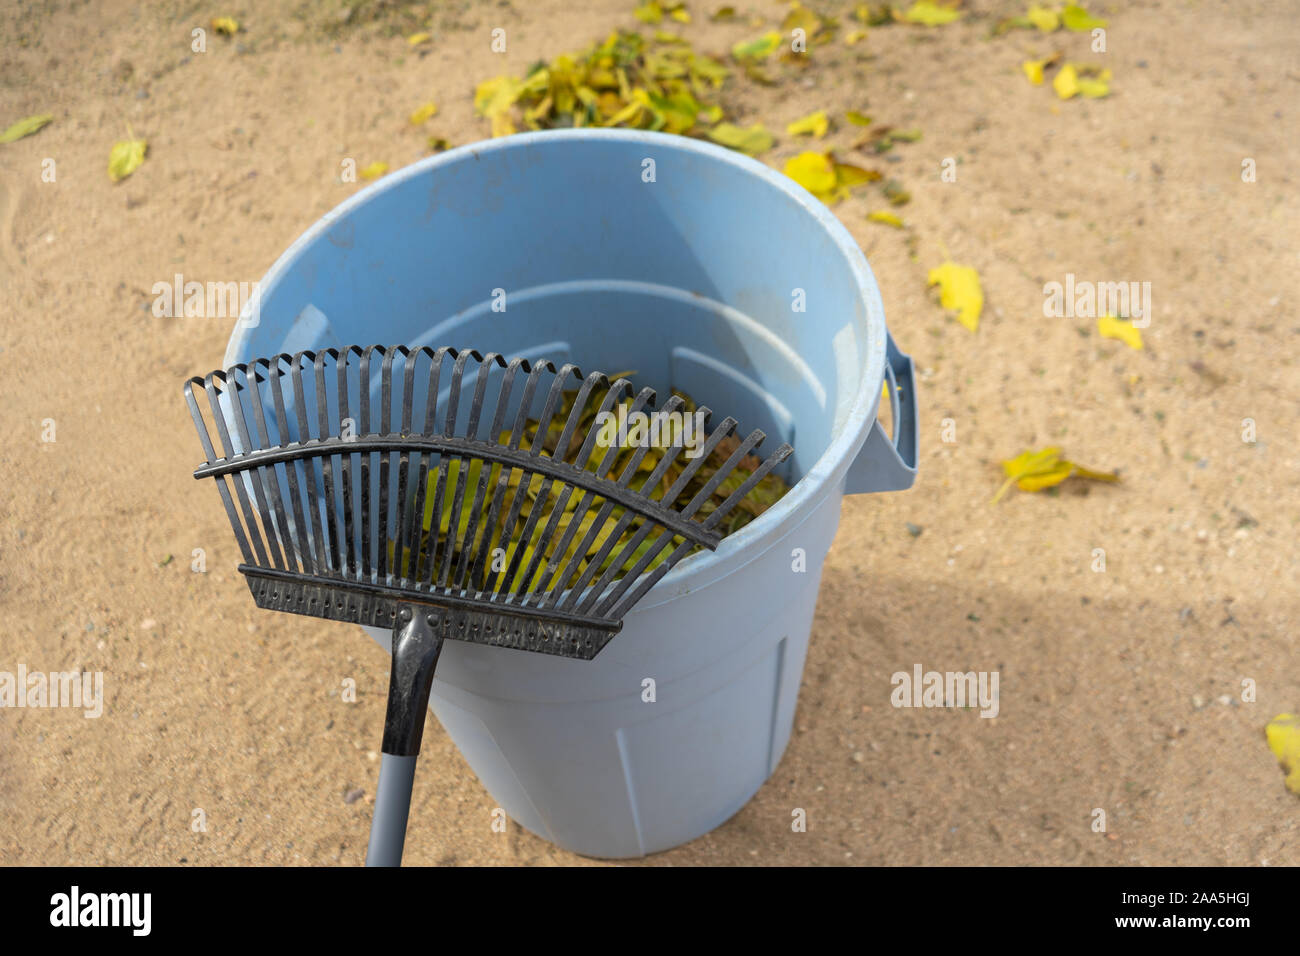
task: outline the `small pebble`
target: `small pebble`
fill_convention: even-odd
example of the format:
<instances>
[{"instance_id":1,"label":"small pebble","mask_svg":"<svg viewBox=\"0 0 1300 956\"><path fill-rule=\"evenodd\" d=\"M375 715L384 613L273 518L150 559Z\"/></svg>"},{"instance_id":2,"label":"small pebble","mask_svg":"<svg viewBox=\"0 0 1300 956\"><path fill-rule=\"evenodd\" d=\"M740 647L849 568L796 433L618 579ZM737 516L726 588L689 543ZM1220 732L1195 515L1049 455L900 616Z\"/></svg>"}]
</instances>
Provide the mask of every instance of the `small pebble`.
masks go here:
<instances>
[{"instance_id":1,"label":"small pebble","mask_svg":"<svg viewBox=\"0 0 1300 956\"><path fill-rule=\"evenodd\" d=\"M923 531L923 527L910 522L907 522L905 526L908 533L914 538L919 537Z\"/></svg>"},{"instance_id":2,"label":"small pebble","mask_svg":"<svg viewBox=\"0 0 1300 956\"><path fill-rule=\"evenodd\" d=\"M346 790L343 796L345 804L352 804L360 800L364 794L364 790L358 787Z\"/></svg>"}]
</instances>

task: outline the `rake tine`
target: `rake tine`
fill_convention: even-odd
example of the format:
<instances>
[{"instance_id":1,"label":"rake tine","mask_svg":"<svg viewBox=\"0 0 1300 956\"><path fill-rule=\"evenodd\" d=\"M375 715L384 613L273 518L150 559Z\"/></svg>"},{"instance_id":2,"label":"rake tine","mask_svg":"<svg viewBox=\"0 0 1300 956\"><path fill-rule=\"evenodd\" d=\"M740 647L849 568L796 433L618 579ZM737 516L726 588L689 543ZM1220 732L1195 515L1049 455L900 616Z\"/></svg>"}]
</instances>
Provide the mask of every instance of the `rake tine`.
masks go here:
<instances>
[{"instance_id":1,"label":"rake tine","mask_svg":"<svg viewBox=\"0 0 1300 956\"><path fill-rule=\"evenodd\" d=\"M225 450L227 459L233 460L239 457L233 448L215 382L219 379L225 387L222 393L228 391L230 387L224 372L213 371L205 380L205 389L207 393L221 444ZM253 549L259 564L264 564L268 559L245 488L242 472L231 477Z\"/></svg>"},{"instance_id":2,"label":"rake tine","mask_svg":"<svg viewBox=\"0 0 1300 956\"><path fill-rule=\"evenodd\" d=\"M322 527L322 517L320 513L320 501L316 488L316 456L307 455L299 459L303 467L306 504L310 513L309 529L311 533L313 547L312 551L316 573L329 571L326 549L326 536ZM291 372L301 445L308 445L311 441L309 420L302 380L303 358L314 363L314 352L303 350L293 357Z\"/></svg>"},{"instance_id":3,"label":"rake tine","mask_svg":"<svg viewBox=\"0 0 1300 956\"><path fill-rule=\"evenodd\" d=\"M249 368L241 363L228 370L228 385L226 392L241 445L246 453L254 448L251 442L240 394L249 390ZM261 519L262 531L273 566L280 568L284 567L264 488L265 476L263 467L257 467L250 476L255 503ZM254 389L252 405L260 409L259 395ZM260 447L265 447L265 436L259 433ZM244 383L242 387L235 373L243 374Z\"/></svg>"},{"instance_id":4,"label":"rake tine","mask_svg":"<svg viewBox=\"0 0 1300 956\"><path fill-rule=\"evenodd\" d=\"M295 550L298 556L304 573L309 573L314 564L305 539L304 521L295 461L288 461L284 463L293 519L291 533ZM292 364L293 357L282 353L269 366L271 374L271 388L276 414L277 429L282 446L291 446L284 396L284 387L282 364Z\"/></svg>"},{"instance_id":5,"label":"rake tine","mask_svg":"<svg viewBox=\"0 0 1300 956\"><path fill-rule=\"evenodd\" d=\"M286 512L284 506L279 477L276 467L272 465L264 470L264 478L272 505L272 515L275 521L275 530L284 553L286 569L293 570L303 565L293 553ZM265 359L259 359L249 365L248 369L253 375L253 389L256 400L252 403L258 435L263 447L270 447L269 431L266 424L265 407L260 386L264 381L269 386L269 362ZM267 369L267 376L261 373L262 368Z\"/></svg>"},{"instance_id":6,"label":"rake tine","mask_svg":"<svg viewBox=\"0 0 1300 956\"><path fill-rule=\"evenodd\" d=\"M432 582L432 544L427 553L424 544L424 531L423 524L426 505L427 483L428 475L433 466L434 456L431 452L427 457L419 477L413 521L417 544L415 553L416 565L413 577L417 584L424 580L426 587ZM433 436L440 383L441 369L449 350L445 347L429 353L431 362L427 389L425 414L422 425L422 434L427 437ZM423 568L427 563L430 574L426 580ZM426 561L425 554L429 554L430 560ZM436 529L432 529L431 534L436 534Z\"/></svg>"},{"instance_id":7,"label":"rake tine","mask_svg":"<svg viewBox=\"0 0 1300 956\"><path fill-rule=\"evenodd\" d=\"M456 462L458 476L463 469L464 461L458 456L441 454L435 490L430 529L430 554L428 572L428 583L430 587L441 587L444 581L443 567L439 564L441 525L447 483L452 462ZM453 364L443 431L443 437L452 436L458 412L465 366L473 355L472 351L462 350L458 352L452 350L455 360ZM455 516L449 514L446 551L450 555L456 533ZM442 556L441 561L446 562L448 557Z\"/></svg>"},{"instance_id":8,"label":"rake tine","mask_svg":"<svg viewBox=\"0 0 1300 956\"><path fill-rule=\"evenodd\" d=\"M329 549L327 553L331 568L337 573L343 574L343 566L340 560L339 542L341 538L339 522L341 511L337 506L334 489L332 455L321 455L320 460L326 506L324 521L329 533ZM337 362L338 354L333 348L316 353L314 361L316 402L318 415L318 434L322 440L330 435L329 408L324 366L326 357L330 356Z\"/></svg>"},{"instance_id":9,"label":"rake tine","mask_svg":"<svg viewBox=\"0 0 1300 956\"><path fill-rule=\"evenodd\" d=\"M396 513L396 526L393 538L395 554L396 576L403 582L408 581L408 553L405 546L409 533L407 513L408 473L413 460L417 475L421 459L420 450L410 450L404 443L399 455L398 491ZM411 434L415 369L422 350L417 350L413 353L404 352L403 386L401 420L399 434L404 438Z\"/></svg>"},{"instance_id":10,"label":"rake tine","mask_svg":"<svg viewBox=\"0 0 1300 956\"><path fill-rule=\"evenodd\" d=\"M339 455L342 479L342 495L340 519L344 525L342 570L347 577L357 577L360 573L360 557L357 538L356 509L353 491L352 453L344 452ZM350 381L349 362L353 354L360 356L362 351L356 346L346 347L339 356L336 370L340 433L350 428L355 433L356 422L351 419L349 404Z\"/></svg>"},{"instance_id":11,"label":"rake tine","mask_svg":"<svg viewBox=\"0 0 1300 956\"><path fill-rule=\"evenodd\" d=\"M185 383L183 390L205 453L206 463L211 464L217 459L209 434L193 392L194 384L205 387L204 379L194 376ZM254 559L231 497L227 480L223 478L216 480L229 519L245 562L252 565Z\"/></svg>"},{"instance_id":12,"label":"rake tine","mask_svg":"<svg viewBox=\"0 0 1300 956\"><path fill-rule=\"evenodd\" d=\"M372 535L371 518L371 504L373 496L372 480L373 452L365 452L360 455L361 536L362 552L362 576L364 580L372 580L372 551L377 535ZM359 407L358 438L366 438L373 434L370 395L371 377L370 364L376 350L382 355L385 351L383 346L372 345L363 350L359 373Z\"/></svg>"},{"instance_id":13,"label":"rake tine","mask_svg":"<svg viewBox=\"0 0 1300 956\"><path fill-rule=\"evenodd\" d=\"M391 463L396 452L379 453L378 511L377 532L379 539L377 559L377 575L380 580L386 580L389 574L388 559L389 542L393 540L389 533L389 479ZM378 432L382 435L392 434L392 365L399 349L406 351L403 346L385 349L381 369L381 394ZM393 557L400 559L399 554Z\"/></svg>"}]
</instances>

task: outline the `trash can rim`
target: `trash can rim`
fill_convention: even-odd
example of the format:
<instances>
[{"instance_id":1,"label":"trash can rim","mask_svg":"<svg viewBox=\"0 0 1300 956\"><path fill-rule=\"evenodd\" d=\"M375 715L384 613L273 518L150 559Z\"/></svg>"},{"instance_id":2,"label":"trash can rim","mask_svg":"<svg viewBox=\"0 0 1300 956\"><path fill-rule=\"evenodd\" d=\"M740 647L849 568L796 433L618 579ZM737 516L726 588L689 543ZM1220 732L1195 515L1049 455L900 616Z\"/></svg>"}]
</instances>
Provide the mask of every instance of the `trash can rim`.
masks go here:
<instances>
[{"instance_id":1,"label":"trash can rim","mask_svg":"<svg viewBox=\"0 0 1300 956\"><path fill-rule=\"evenodd\" d=\"M338 204L299 236L275 261L258 285L258 293L240 316L223 357L226 367L251 359L245 344L255 328L246 324L246 312L271 293L300 256L340 220L376 196L440 168L502 150L515 149L546 142L605 140L646 144L647 148L694 152L736 167L737 171L756 176L804 208L830 235L850 268L864 306L867 325L864 368L857 393L846 411L834 411L837 420L830 443L813 465L778 503L745 527L724 539L716 551L688 556L662 578L638 605L643 609L656 604L655 595L670 598L690 581L693 587L703 586L748 562L742 554L756 548L762 551L796 513L806 512L842 478L865 441L876 414L884 373L886 326L879 291L870 268L857 242L830 209L795 181L755 159L716 144L679 135L638 130L581 128L525 132L466 144L423 159L384 176ZM491 343L475 343L477 348L491 347Z\"/></svg>"}]
</instances>

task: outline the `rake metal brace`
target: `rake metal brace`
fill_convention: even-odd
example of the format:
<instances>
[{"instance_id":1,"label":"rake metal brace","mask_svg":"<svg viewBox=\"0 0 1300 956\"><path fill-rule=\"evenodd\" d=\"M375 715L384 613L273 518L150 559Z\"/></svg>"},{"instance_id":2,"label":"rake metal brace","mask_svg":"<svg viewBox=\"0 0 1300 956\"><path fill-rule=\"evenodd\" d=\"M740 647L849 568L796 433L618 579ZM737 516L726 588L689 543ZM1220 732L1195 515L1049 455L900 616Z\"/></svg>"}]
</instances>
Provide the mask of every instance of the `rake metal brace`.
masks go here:
<instances>
[{"instance_id":1,"label":"rake metal brace","mask_svg":"<svg viewBox=\"0 0 1300 956\"><path fill-rule=\"evenodd\" d=\"M700 521L696 515L736 467L765 437L757 429L736 444L724 464L686 501L684 493L703 465L738 425L730 417L715 429L666 490L654 497L684 447L684 431L635 488L649 444L638 446L616 479L610 473L624 449L612 442L595 462L599 428L577 435L591 390L606 389L600 411L632 397L631 412L654 404L654 392L594 373L583 379L577 369L468 351L353 346L259 360L188 381L184 390L207 459L194 476L215 478L244 560L240 566L258 607L393 629L392 658L381 767L366 865L400 865L415 771L436 665L448 638L590 661L618 631L624 615L671 567L697 545L713 550L722 538L715 527L792 449L784 443ZM543 404L531 444L523 449L530 411ZM566 415L560 408L571 381L581 383ZM439 386L447 362L452 365L445 400ZM465 379L470 361L478 366L472 386ZM663 411L679 410L683 402L674 395ZM207 422L196 395L206 395ZM461 394L473 390L464 415ZM574 519L595 512L590 525Z\"/></svg>"}]
</instances>

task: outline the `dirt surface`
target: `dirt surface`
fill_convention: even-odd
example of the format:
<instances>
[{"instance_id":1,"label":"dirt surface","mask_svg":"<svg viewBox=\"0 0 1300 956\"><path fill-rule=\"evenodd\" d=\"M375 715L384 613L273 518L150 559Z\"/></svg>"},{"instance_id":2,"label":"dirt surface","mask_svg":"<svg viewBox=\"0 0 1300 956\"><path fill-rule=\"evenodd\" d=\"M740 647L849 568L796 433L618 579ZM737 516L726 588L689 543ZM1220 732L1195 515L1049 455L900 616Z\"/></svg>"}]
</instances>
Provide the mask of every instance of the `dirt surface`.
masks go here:
<instances>
[{"instance_id":1,"label":"dirt surface","mask_svg":"<svg viewBox=\"0 0 1300 956\"><path fill-rule=\"evenodd\" d=\"M882 27L851 48L838 42L800 78L770 89L736 81L725 98L738 122L765 121L780 143L764 160L778 167L801 148L783 125L812 110L866 110L879 122L923 129L924 138L872 162L911 189L904 233L866 221L881 195L868 189L834 208L871 260L893 332L921 371L921 469L913 491L848 500L825 574L793 737L777 773L732 821L649 864L1283 864L1300 862L1300 807L1263 740L1267 720L1300 707L1297 659L1300 323L1289 288L1300 261L1297 190L1300 23L1284 2L1106 4L1113 96L1064 102L1025 81L1019 62L1058 48L1089 61L1086 35L988 34L1017 4L978 2L965 22L941 28ZM256 281L295 237L360 186L339 181L343 158L401 166L425 155L428 134L462 144L488 135L471 102L475 83L637 26L630 0L438 5L436 14L403 5L318 6L273 0L226 11L191 3L5 4L0 16L0 126L41 111L56 119L37 135L0 147L0 509L0 669L103 671L104 716L54 709L0 710L0 863L358 864L364 856L389 664L383 651L353 628L257 612L234 568L239 557L216 494L188 477L200 454L178 385L221 364L230 320L154 317L152 286L178 273L200 281ZM493 802L434 720L429 722L406 855L415 864L572 864L586 862L511 824L504 835L490 829ZM1094 319L1043 318L1044 282L1149 280L1154 309L1142 352L1098 336ZM1001 715L890 706L892 673L924 669L999 671ZM1018 493L991 507L1002 458L1051 443L1092 468L1120 470L1124 483ZM925 275L946 256L979 269L988 303L976 335L940 310ZM738 22L710 23L694 1L695 22L679 31L719 55L784 12L771 2L741 4ZM149 141L148 161L119 185L106 176L107 153L128 127ZM191 53L191 29L229 12L245 29ZM408 128L407 114L430 98L442 108L422 134ZM490 51L490 30L508 30L508 53ZM790 832L793 807L807 809L807 833ZM417 52L402 37L419 28L433 37ZM957 182L940 180L944 158L957 158ZM343 703L338 688L355 678L359 701ZM1244 158L1256 160L1257 182L1241 181ZM191 572L194 548L206 552L206 573ZM846 149L854 131L842 127L828 139ZM56 160L56 182L41 181L44 159Z\"/></svg>"}]
</instances>

